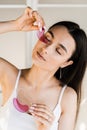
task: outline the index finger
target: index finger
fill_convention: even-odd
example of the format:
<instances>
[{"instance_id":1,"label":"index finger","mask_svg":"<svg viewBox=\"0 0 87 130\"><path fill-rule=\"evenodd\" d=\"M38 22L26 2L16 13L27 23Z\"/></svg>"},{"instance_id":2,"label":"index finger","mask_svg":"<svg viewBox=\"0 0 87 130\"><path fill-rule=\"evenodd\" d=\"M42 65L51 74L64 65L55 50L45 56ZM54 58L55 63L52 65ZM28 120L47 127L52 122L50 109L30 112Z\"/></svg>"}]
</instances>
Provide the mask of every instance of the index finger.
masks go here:
<instances>
[{"instance_id":1,"label":"index finger","mask_svg":"<svg viewBox=\"0 0 87 130\"><path fill-rule=\"evenodd\" d=\"M45 26L45 24L44 20L39 14L37 11L33 11L32 14L32 15L36 20L37 24L39 28L39 29Z\"/></svg>"},{"instance_id":2,"label":"index finger","mask_svg":"<svg viewBox=\"0 0 87 130\"><path fill-rule=\"evenodd\" d=\"M34 105L34 107L38 107L46 109L50 111L51 113L51 110L47 105L43 104L32 104L32 108Z\"/></svg>"},{"instance_id":3,"label":"index finger","mask_svg":"<svg viewBox=\"0 0 87 130\"><path fill-rule=\"evenodd\" d=\"M25 14L29 15L31 18L32 16L33 9L31 7L27 7L25 10Z\"/></svg>"}]
</instances>

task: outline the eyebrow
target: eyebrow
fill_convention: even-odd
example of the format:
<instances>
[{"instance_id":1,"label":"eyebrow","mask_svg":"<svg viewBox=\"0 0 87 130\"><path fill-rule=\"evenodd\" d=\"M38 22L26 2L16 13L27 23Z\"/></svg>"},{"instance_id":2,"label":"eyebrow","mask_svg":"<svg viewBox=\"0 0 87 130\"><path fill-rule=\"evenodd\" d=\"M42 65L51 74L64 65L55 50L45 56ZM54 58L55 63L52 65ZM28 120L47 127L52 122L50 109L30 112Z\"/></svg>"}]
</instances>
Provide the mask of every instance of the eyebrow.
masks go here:
<instances>
[{"instance_id":1,"label":"eyebrow","mask_svg":"<svg viewBox=\"0 0 87 130\"><path fill-rule=\"evenodd\" d=\"M61 44L58 45L67 53L67 49L65 48L66 47Z\"/></svg>"},{"instance_id":2,"label":"eyebrow","mask_svg":"<svg viewBox=\"0 0 87 130\"><path fill-rule=\"evenodd\" d=\"M54 37L54 36L53 32L49 30L48 32L48 34L49 32L53 39Z\"/></svg>"}]
</instances>

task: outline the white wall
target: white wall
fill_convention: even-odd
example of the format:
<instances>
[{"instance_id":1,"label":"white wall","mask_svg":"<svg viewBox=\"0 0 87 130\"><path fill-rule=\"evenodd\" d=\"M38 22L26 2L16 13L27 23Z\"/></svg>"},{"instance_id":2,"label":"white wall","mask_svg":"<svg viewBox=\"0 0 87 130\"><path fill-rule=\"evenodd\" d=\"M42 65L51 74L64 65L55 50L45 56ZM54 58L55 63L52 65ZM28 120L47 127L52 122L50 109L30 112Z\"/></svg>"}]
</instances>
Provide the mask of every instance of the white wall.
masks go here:
<instances>
[{"instance_id":1,"label":"white wall","mask_svg":"<svg viewBox=\"0 0 87 130\"><path fill-rule=\"evenodd\" d=\"M0 4L25 4L26 2L26 0L0 0Z\"/></svg>"},{"instance_id":2,"label":"white wall","mask_svg":"<svg viewBox=\"0 0 87 130\"><path fill-rule=\"evenodd\" d=\"M18 67L21 68L21 67L25 67L26 51L25 53L26 49L26 46L25 48L26 44L25 33L23 32L9 32L11 33L1 34L0 35L0 57L2 57L8 60ZM14 19L21 15L23 13L24 9L8 9L4 8L6 9L0 9L0 21L9 20Z\"/></svg>"},{"instance_id":3,"label":"white wall","mask_svg":"<svg viewBox=\"0 0 87 130\"><path fill-rule=\"evenodd\" d=\"M49 3L55 4L53 3L60 4L70 4L68 3L73 4L84 4L82 3L87 4L87 0L39 0L39 3L47 3L51 4Z\"/></svg>"}]
</instances>

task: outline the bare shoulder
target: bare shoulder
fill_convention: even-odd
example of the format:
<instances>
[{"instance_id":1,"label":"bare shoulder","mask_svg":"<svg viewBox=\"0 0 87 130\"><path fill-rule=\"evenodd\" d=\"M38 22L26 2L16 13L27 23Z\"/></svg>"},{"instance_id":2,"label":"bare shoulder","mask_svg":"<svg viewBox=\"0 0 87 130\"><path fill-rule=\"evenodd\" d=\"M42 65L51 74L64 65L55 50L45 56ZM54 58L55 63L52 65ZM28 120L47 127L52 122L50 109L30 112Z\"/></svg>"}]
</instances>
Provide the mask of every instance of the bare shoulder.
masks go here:
<instances>
[{"instance_id":1,"label":"bare shoulder","mask_svg":"<svg viewBox=\"0 0 87 130\"><path fill-rule=\"evenodd\" d=\"M65 96L68 97L72 97L70 98L74 97L72 98L77 98L77 94L75 90L72 88L67 86L65 92Z\"/></svg>"},{"instance_id":2,"label":"bare shoulder","mask_svg":"<svg viewBox=\"0 0 87 130\"><path fill-rule=\"evenodd\" d=\"M76 91L72 88L67 86L65 90L62 102L62 106L65 110L65 108L68 109L70 107L71 108L75 106L76 108L77 102L77 95Z\"/></svg>"}]
</instances>

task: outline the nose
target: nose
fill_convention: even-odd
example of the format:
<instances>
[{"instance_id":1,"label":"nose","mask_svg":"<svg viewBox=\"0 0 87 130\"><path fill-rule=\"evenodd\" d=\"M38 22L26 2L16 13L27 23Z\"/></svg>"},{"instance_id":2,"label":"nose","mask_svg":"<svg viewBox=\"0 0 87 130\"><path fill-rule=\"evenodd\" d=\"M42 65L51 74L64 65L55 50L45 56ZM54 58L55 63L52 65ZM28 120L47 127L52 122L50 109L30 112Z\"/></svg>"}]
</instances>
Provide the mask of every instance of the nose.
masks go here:
<instances>
[{"instance_id":1,"label":"nose","mask_svg":"<svg viewBox=\"0 0 87 130\"><path fill-rule=\"evenodd\" d=\"M51 45L47 45L42 48L42 53L47 54L51 51L52 48Z\"/></svg>"}]
</instances>

